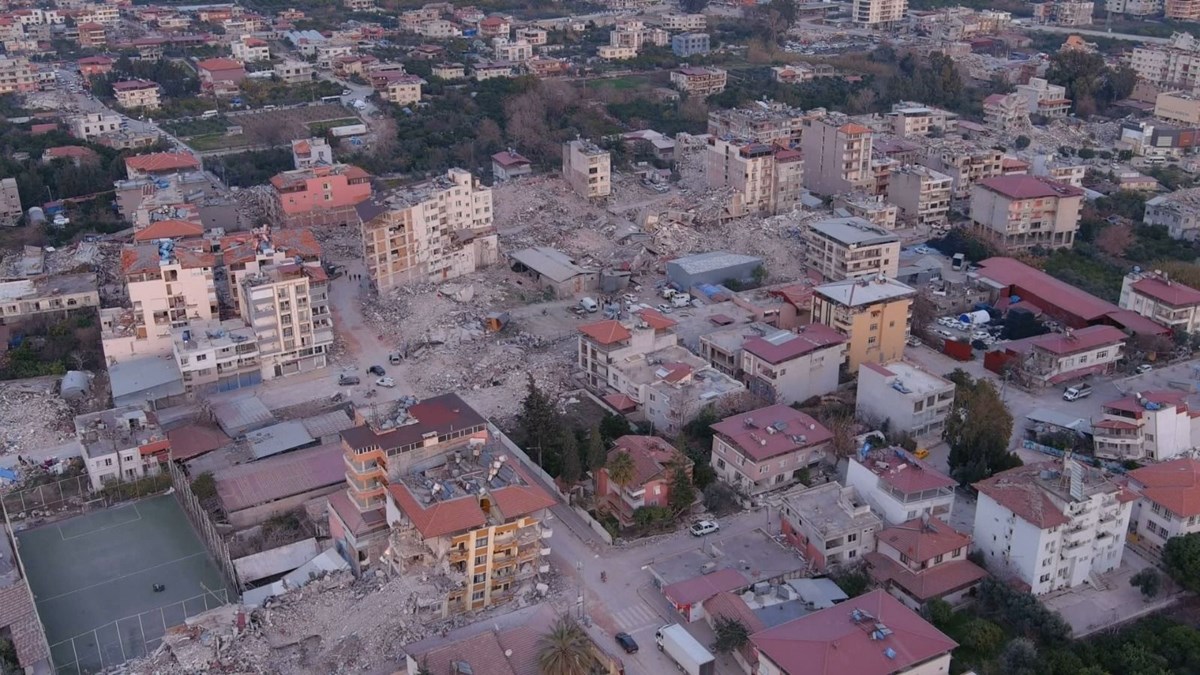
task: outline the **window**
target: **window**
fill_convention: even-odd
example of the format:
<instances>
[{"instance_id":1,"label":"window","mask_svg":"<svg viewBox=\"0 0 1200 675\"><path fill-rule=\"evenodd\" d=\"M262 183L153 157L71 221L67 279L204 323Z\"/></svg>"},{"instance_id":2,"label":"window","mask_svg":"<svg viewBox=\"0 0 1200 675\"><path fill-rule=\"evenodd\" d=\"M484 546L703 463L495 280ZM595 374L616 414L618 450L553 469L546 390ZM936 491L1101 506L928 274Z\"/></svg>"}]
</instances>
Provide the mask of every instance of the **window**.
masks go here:
<instances>
[{"instance_id":1,"label":"window","mask_svg":"<svg viewBox=\"0 0 1200 675\"><path fill-rule=\"evenodd\" d=\"M1041 583L1045 583L1049 582L1051 578L1051 574L1043 574L1039 579L1040 584Z\"/></svg>"},{"instance_id":2,"label":"window","mask_svg":"<svg viewBox=\"0 0 1200 675\"><path fill-rule=\"evenodd\" d=\"M1042 561L1042 567L1049 567L1052 562L1052 558L1047 558Z\"/></svg>"},{"instance_id":3,"label":"window","mask_svg":"<svg viewBox=\"0 0 1200 675\"><path fill-rule=\"evenodd\" d=\"M877 341L877 337L873 336L872 336L868 338L868 344L875 344Z\"/></svg>"},{"instance_id":4,"label":"window","mask_svg":"<svg viewBox=\"0 0 1200 675\"><path fill-rule=\"evenodd\" d=\"M1108 354L1107 350L1103 351L1097 352L1096 357L1098 359L1102 359L1106 358Z\"/></svg>"},{"instance_id":5,"label":"window","mask_svg":"<svg viewBox=\"0 0 1200 675\"><path fill-rule=\"evenodd\" d=\"M477 591L472 594L472 600L478 601L484 599L485 591Z\"/></svg>"},{"instance_id":6,"label":"window","mask_svg":"<svg viewBox=\"0 0 1200 675\"><path fill-rule=\"evenodd\" d=\"M476 556L474 562L475 566L482 565L486 563L486 558L485 554L480 556Z\"/></svg>"},{"instance_id":7,"label":"window","mask_svg":"<svg viewBox=\"0 0 1200 675\"><path fill-rule=\"evenodd\" d=\"M853 549L852 549L847 552L847 557L850 558L855 558L857 553L857 551Z\"/></svg>"},{"instance_id":8,"label":"window","mask_svg":"<svg viewBox=\"0 0 1200 675\"><path fill-rule=\"evenodd\" d=\"M474 574L473 577L473 583L477 584L484 582L486 578L486 574Z\"/></svg>"},{"instance_id":9,"label":"window","mask_svg":"<svg viewBox=\"0 0 1200 675\"><path fill-rule=\"evenodd\" d=\"M104 461L104 466L112 466L113 462L111 458L106 458Z\"/></svg>"},{"instance_id":10,"label":"window","mask_svg":"<svg viewBox=\"0 0 1200 675\"><path fill-rule=\"evenodd\" d=\"M488 544L488 537L484 536L486 537L481 537L476 540L475 544L476 548L486 547Z\"/></svg>"},{"instance_id":11,"label":"window","mask_svg":"<svg viewBox=\"0 0 1200 675\"><path fill-rule=\"evenodd\" d=\"M852 533L847 536L847 541L850 542L854 542L858 540L858 534L856 533Z\"/></svg>"}]
</instances>

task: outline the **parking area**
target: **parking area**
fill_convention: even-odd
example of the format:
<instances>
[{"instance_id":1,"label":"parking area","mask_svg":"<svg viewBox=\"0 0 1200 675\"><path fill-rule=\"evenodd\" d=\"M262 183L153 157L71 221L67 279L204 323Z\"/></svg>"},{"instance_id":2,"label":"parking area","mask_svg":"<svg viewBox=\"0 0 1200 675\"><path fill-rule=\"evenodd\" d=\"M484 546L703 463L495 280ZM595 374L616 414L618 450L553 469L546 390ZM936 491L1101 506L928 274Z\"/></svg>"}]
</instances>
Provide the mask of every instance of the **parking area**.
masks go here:
<instances>
[{"instance_id":1,"label":"parking area","mask_svg":"<svg viewBox=\"0 0 1200 675\"><path fill-rule=\"evenodd\" d=\"M1121 566L1115 571L1100 577L1103 588L1096 588L1087 584L1044 597L1043 602L1047 608L1059 612L1071 626L1074 637L1079 638L1131 620L1158 610L1175 602L1180 592L1169 579L1164 579L1164 591L1152 600L1146 601L1139 588L1130 585L1129 579L1139 571L1153 564L1132 548L1126 547L1122 557Z\"/></svg>"}]
</instances>

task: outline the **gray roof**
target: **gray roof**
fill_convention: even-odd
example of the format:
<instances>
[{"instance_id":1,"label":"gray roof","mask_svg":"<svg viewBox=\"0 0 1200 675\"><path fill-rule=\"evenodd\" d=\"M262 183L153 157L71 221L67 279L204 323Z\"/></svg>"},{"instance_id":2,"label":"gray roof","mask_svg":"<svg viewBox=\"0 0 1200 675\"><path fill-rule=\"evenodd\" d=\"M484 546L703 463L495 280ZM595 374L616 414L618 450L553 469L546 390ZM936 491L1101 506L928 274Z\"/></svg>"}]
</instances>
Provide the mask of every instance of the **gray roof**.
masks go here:
<instances>
[{"instance_id":1,"label":"gray roof","mask_svg":"<svg viewBox=\"0 0 1200 675\"><path fill-rule=\"evenodd\" d=\"M863 278L865 279L847 279L817 286L814 291L822 296L845 306L854 307L873 304L878 302L915 295L915 289L894 279Z\"/></svg>"},{"instance_id":2,"label":"gray roof","mask_svg":"<svg viewBox=\"0 0 1200 675\"><path fill-rule=\"evenodd\" d=\"M509 254L511 259L540 274L556 282L563 282L583 274L588 274L589 271L577 265L565 254L555 249L547 247L534 247L516 251Z\"/></svg>"},{"instance_id":3,"label":"gray roof","mask_svg":"<svg viewBox=\"0 0 1200 675\"><path fill-rule=\"evenodd\" d=\"M344 411L338 410L300 420L308 434L317 439L327 436L335 435L356 425L353 420Z\"/></svg>"},{"instance_id":4,"label":"gray roof","mask_svg":"<svg viewBox=\"0 0 1200 675\"><path fill-rule=\"evenodd\" d=\"M677 258L667 263L675 265L688 274L700 274L711 271L724 269L747 264L762 264L762 259L757 257L721 251L715 251Z\"/></svg>"},{"instance_id":5,"label":"gray roof","mask_svg":"<svg viewBox=\"0 0 1200 675\"><path fill-rule=\"evenodd\" d=\"M1026 417L1030 421L1076 431L1080 433L1093 434L1091 423L1088 419L1069 414L1043 408L1039 408L1029 413Z\"/></svg>"},{"instance_id":6,"label":"gray roof","mask_svg":"<svg viewBox=\"0 0 1200 675\"><path fill-rule=\"evenodd\" d=\"M129 361L119 362L108 368L114 406L134 404L139 404L168 396L184 394L182 377L172 357L144 357Z\"/></svg>"},{"instance_id":7,"label":"gray roof","mask_svg":"<svg viewBox=\"0 0 1200 675\"><path fill-rule=\"evenodd\" d=\"M811 223L810 228L828 238L849 246L866 245L899 242L899 237L893 233L873 225L863 218L851 216L842 218L832 218Z\"/></svg>"},{"instance_id":8,"label":"gray roof","mask_svg":"<svg viewBox=\"0 0 1200 675\"><path fill-rule=\"evenodd\" d=\"M276 420L268 408L256 396L245 396L238 398L221 402L213 406L213 413L218 423L224 432L232 438L242 435L251 430L264 427Z\"/></svg>"},{"instance_id":9,"label":"gray roof","mask_svg":"<svg viewBox=\"0 0 1200 675\"><path fill-rule=\"evenodd\" d=\"M254 459L261 459L311 444L316 440L307 431L303 422L293 420L283 422L248 433L247 437Z\"/></svg>"}]
</instances>

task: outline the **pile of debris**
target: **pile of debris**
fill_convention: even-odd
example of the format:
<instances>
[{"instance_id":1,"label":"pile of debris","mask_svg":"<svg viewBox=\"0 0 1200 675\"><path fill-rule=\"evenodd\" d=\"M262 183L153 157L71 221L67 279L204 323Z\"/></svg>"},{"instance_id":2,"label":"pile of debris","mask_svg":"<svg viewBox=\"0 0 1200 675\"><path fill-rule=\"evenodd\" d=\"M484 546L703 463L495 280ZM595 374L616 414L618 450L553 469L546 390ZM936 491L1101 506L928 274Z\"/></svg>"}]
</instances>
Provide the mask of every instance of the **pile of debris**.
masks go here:
<instances>
[{"instance_id":1,"label":"pile of debris","mask_svg":"<svg viewBox=\"0 0 1200 675\"><path fill-rule=\"evenodd\" d=\"M277 207L275 191L269 186L262 185L245 188L236 188L231 192L242 223L255 226L264 223L278 224L274 221ZM228 229L240 229L239 227Z\"/></svg>"},{"instance_id":2,"label":"pile of debris","mask_svg":"<svg viewBox=\"0 0 1200 675\"><path fill-rule=\"evenodd\" d=\"M321 245L322 259L332 261L360 260L363 255L361 232L358 227L349 226L347 227L325 227L313 228L313 234Z\"/></svg>"},{"instance_id":3,"label":"pile of debris","mask_svg":"<svg viewBox=\"0 0 1200 675\"><path fill-rule=\"evenodd\" d=\"M44 377L18 381L0 382L0 450L4 453L25 453L39 449L45 449L60 445L74 438L73 420L76 412L69 403L58 397L54 391L56 378Z\"/></svg>"}]
</instances>

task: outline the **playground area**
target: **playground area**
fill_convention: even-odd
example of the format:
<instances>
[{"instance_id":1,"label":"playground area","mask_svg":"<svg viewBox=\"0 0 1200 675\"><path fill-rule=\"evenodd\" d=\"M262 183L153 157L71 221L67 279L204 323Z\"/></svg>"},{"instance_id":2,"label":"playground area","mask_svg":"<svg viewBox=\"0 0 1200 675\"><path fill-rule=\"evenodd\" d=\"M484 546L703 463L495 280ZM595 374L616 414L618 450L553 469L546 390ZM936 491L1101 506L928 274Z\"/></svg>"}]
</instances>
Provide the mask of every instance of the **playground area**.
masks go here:
<instances>
[{"instance_id":1,"label":"playground area","mask_svg":"<svg viewBox=\"0 0 1200 675\"><path fill-rule=\"evenodd\" d=\"M188 617L227 603L232 597L230 589L173 495L169 494L120 505L17 534L21 556L58 673L77 674L97 672L154 651L167 628L181 624Z\"/></svg>"}]
</instances>

